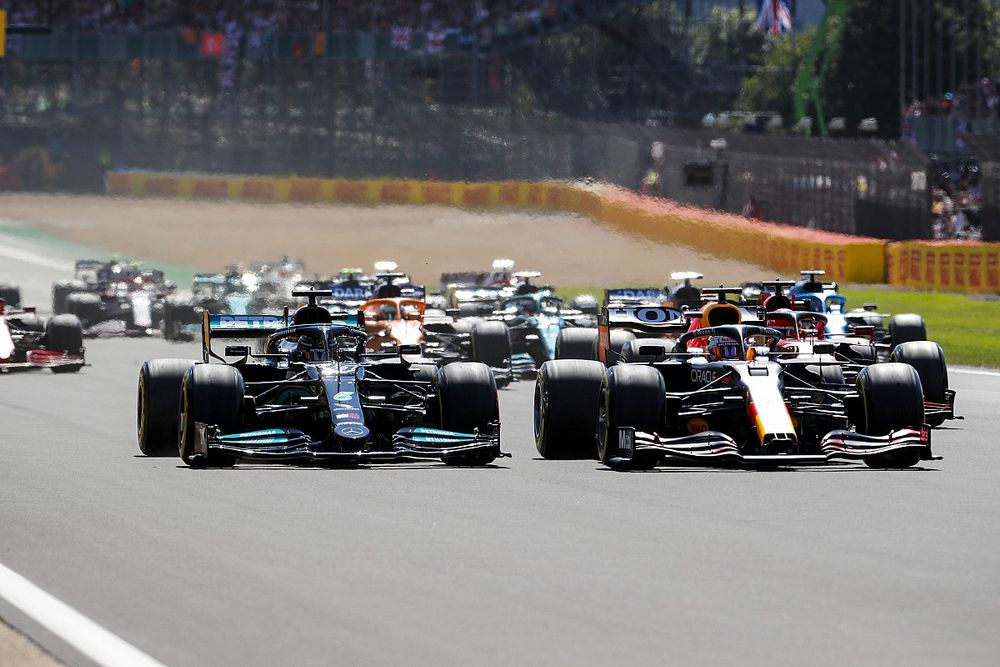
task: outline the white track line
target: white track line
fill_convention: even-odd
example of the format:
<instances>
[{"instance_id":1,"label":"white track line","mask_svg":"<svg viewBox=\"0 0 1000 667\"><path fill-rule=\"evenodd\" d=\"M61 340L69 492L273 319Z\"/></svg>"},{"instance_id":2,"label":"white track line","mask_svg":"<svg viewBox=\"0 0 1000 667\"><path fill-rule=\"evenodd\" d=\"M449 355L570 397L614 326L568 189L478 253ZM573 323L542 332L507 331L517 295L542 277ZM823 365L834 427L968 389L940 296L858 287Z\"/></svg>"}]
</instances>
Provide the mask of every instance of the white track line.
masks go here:
<instances>
[{"instance_id":1,"label":"white track line","mask_svg":"<svg viewBox=\"0 0 1000 667\"><path fill-rule=\"evenodd\" d=\"M5 257L13 260L62 271L72 271L74 266L71 262L59 261L50 258L27 250L0 245L0 257Z\"/></svg>"},{"instance_id":2,"label":"white track line","mask_svg":"<svg viewBox=\"0 0 1000 667\"><path fill-rule=\"evenodd\" d=\"M102 667L164 667L162 663L152 658L108 631L35 585L17 573L0 564L0 596L54 634Z\"/></svg>"},{"instance_id":3,"label":"white track line","mask_svg":"<svg viewBox=\"0 0 1000 667\"><path fill-rule=\"evenodd\" d=\"M995 377L1000 377L1000 372L980 369L948 368L949 372L968 375L984 376Z\"/></svg>"}]
</instances>

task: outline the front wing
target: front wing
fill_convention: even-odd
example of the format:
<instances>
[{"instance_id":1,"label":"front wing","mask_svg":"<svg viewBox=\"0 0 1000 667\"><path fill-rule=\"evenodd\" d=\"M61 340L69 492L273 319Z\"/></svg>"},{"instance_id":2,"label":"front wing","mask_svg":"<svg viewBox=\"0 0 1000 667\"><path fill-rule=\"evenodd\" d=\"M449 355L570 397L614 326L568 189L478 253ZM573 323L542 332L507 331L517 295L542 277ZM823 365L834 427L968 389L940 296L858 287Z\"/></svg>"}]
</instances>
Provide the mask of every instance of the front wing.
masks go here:
<instances>
[{"instance_id":1,"label":"front wing","mask_svg":"<svg viewBox=\"0 0 1000 667\"><path fill-rule=\"evenodd\" d=\"M775 466L796 466L824 464L835 460L858 461L892 452L910 449L920 450L921 460L933 460L930 441L930 426L924 424L918 428L903 428L885 436L872 436L846 430L833 430L820 440L820 454L774 454L762 455L742 453L737 442L724 433L712 431L672 438L664 438L629 427L619 427L617 437L617 454L607 461L613 467L627 467L635 460L652 457L667 457L713 465L724 464Z\"/></svg>"},{"instance_id":2,"label":"front wing","mask_svg":"<svg viewBox=\"0 0 1000 667\"><path fill-rule=\"evenodd\" d=\"M250 462L319 465L352 465L374 463L393 463L440 459L457 455L481 455L493 454L494 459L511 456L500 449L500 422L493 422L487 431L468 434L423 427L407 427L399 430L392 438L392 448L387 450L331 451L329 447L296 429L266 429L234 434L221 434L215 426L195 422L195 455L207 456L210 450L236 455L239 460Z\"/></svg>"},{"instance_id":3,"label":"front wing","mask_svg":"<svg viewBox=\"0 0 1000 667\"><path fill-rule=\"evenodd\" d=\"M62 367L82 367L86 364L83 355L73 355L61 352L38 349L28 351L26 362L0 362L0 372L8 371L38 369Z\"/></svg>"}]
</instances>

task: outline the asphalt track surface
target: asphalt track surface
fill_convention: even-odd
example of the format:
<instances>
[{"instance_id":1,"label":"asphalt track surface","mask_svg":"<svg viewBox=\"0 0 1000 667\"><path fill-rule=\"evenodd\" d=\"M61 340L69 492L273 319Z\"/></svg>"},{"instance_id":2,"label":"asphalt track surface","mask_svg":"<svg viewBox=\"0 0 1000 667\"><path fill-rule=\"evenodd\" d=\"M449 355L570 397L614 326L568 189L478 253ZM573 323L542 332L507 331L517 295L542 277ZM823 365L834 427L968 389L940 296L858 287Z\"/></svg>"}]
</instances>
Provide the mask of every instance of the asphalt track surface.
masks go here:
<instances>
[{"instance_id":1,"label":"asphalt track surface","mask_svg":"<svg viewBox=\"0 0 1000 667\"><path fill-rule=\"evenodd\" d=\"M886 472L851 466L762 472L674 468L648 473L614 473L590 461L539 461L531 437L531 382L501 392L504 448L514 455L489 469L453 469L434 464L337 470L247 466L226 470L190 470L176 460L141 458L134 439L137 368L146 357L195 355L197 347L154 340L99 340L88 344L90 366L78 375L54 376L47 372L0 376L0 562L160 662L170 665L491 664L761 664L996 665L1000 656L1000 528L1000 472L996 431L1000 376L955 374L952 380L965 421L934 432L934 448L944 459L914 470ZM73 648L0 597L0 616L69 664L91 664ZM29 299L45 302L55 270L6 258L0 280L20 274Z\"/></svg>"}]
</instances>

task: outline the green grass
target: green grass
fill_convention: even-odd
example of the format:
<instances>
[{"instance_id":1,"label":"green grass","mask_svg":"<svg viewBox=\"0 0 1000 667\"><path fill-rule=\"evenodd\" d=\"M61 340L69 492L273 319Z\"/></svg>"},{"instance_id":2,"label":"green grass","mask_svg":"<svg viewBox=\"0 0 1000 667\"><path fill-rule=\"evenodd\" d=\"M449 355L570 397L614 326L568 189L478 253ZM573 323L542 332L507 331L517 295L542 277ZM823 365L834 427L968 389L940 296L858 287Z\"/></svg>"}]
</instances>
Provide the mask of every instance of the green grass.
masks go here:
<instances>
[{"instance_id":1,"label":"green grass","mask_svg":"<svg viewBox=\"0 0 1000 667\"><path fill-rule=\"evenodd\" d=\"M848 308L859 307L865 303L877 303L880 311L896 314L915 313L924 317L927 325L928 338L940 343L950 364L1000 368L1000 302L954 294L918 292L888 289L845 289L844 293L848 300Z\"/></svg>"},{"instance_id":2,"label":"green grass","mask_svg":"<svg viewBox=\"0 0 1000 667\"><path fill-rule=\"evenodd\" d=\"M944 350L949 364L1000 368L1000 301L950 294L919 292L885 288L843 289L849 308L861 307L864 303L877 303L880 312L896 314L915 313L924 317L929 338L939 343ZM568 301L580 293L592 293L600 299L603 294L603 288L567 288L558 290L558 294Z\"/></svg>"}]
</instances>

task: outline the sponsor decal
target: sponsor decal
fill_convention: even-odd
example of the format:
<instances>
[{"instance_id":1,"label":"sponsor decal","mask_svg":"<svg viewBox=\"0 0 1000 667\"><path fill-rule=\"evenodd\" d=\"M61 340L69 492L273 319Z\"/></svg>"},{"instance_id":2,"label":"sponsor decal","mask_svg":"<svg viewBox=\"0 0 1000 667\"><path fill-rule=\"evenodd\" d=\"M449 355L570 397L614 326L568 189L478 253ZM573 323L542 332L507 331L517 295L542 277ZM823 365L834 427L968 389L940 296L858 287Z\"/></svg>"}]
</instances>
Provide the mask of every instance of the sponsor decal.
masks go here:
<instances>
[{"instance_id":1,"label":"sponsor decal","mask_svg":"<svg viewBox=\"0 0 1000 667\"><path fill-rule=\"evenodd\" d=\"M693 368L690 373L691 381L695 383L706 384L715 381L719 376L719 371L708 369Z\"/></svg>"},{"instance_id":2,"label":"sponsor decal","mask_svg":"<svg viewBox=\"0 0 1000 667\"><path fill-rule=\"evenodd\" d=\"M212 315L210 318L210 328L215 329L276 329L284 326L284 318L281 316L263 315Z\"/></svg>"},{"instance_id":3,"label":"sponsor decal","mask_svg":"<svg viewBox=\"0 0 1000 667\"><path fill-rule=\"evenodd\" d=\"M683 315L679 310L661 307L621 307L621 308L609 308L609 320L619 322L623 321L638 322L646 324L660 324L674 322L681 319Z\"/></svg>"},{"instance_id":4,"label":"sponsor decal","mask_svg":"<svg viewBox=\"0 0 1000 667\"><path fill-rule=\"evenodd\" d=\"M335 413L335 417L338 421L343 420L348 420L353 419L358 420L362 420L362 413L352 409L336 408L334 412Z\"/></svg>"},{"instance_id":5,"label":"sponsor decal","mask_svg":"<svg viewBox=\"0 0 1000 667\"><path fill-rule=\"evenodd\" d=\"M635 431L630 428L618 428L618 449L620 454L626 458L630 458L634 452L635 438Z\"/></svg>"},{"instance_id":6,"label":"sponsor decal","mask_svg":"<svg viewBox=\"0 0 1000 667\"><path fill-rule=\"evenodd\" d=\"M346 391L342 391L335 394L333 400L337 402L348 402L352 400L354 393Z\"/></svg>"},{"instance_id":7,"label":"sponsor decal","mask_svg":"<svg viewBox=\"0 0 1000 667\"><path fill-rule=\"evenodd\" d=\"M370 298L373 293L371 289L364 287L353 287L331 286L331 290L333 298L352 299L362 300Z\"/></svg>"},{"instance_id":8,"label":"sponsor decal","mask_svg":"<svg viewBox=\"0 0 1000 667\"><path fill-rule=\"evenodd\" d=\"M694 418L689 420L686 425L688 432L692 434L696 434L705 432L709 430L709 424L704 418Z\"/></svg>"},{"instance_id":9,"label":"sponsor decal","mask_svg":"<svg viewBox=\"0 0 1000 667\"><path fill-rule=\"evenodd\" d=\"M342 424L335 427L334 432L336 436L349 439L360 439L367 438L369 434L369 430L365 426L358 424Z\"/></svg>"},{"instance_id":10,"label":"sponsor decal","mask_svg":"<svg viewBox=\"0 0 1000 667\"><path fill-rule=\"evenodd\" d=\"M639 289L620 288L607 290L609 299L630 300L657 300L666 297L661 290L655 288Z\"/></svg>"}]
</instances>

